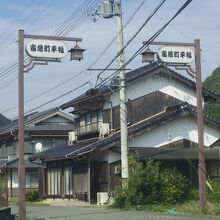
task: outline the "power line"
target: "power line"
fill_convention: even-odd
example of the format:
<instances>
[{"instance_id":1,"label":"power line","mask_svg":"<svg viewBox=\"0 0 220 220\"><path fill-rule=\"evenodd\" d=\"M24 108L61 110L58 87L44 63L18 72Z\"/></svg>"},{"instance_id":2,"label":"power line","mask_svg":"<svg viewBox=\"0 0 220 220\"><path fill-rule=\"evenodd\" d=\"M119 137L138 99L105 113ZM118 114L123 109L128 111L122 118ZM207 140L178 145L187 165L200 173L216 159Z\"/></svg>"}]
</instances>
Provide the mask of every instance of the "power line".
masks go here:
<instances>
[{"instance_id":1,"label":"power line","mask_svg":"<svg viewBox=\"0 0 220 220\"><path fill-rule=\"evenodd\" d=\"M24 22L25 22L25 20L29 22L31 21L31 17L34 13L42 4L44 0L41 0L38 4L38 5L34 7L30 13L26 15L22 21ZM15 33L16 33L16 29L20 26L18 25L21 24L21 20L16 26L14 25L16 24L12 25L15 26L15 29L14 27L11 31L11 32L8 33L4 39L3 43L2 41L1 44L0 48L2 48L2 47L9 38L11 36ZM25 8L27 9L30 5L30 4ZM31 24L30 22L29 24Z\"/></svg>"},{"instance_id":2,"label":"power line","mask_svg":"<svg viewBox=\"0 0 220 220\"><path fill-rule=\"evenodd\" d=\"M97 77L96 83L96 87L100 76L105 72L106 69L107 70L111 65L120 55L134 39L140 32L144 27L151 19L162 6L166 1L167 0L162 0L156 7L150 15L150 17L149 15L145 21L135 33L129 40L126 44L122 49L122 50L117 53L116 55L109 63L104 69L104 70L100 72Z\"/></svg>"},{"instance_id":3,"label":"power line","mask_svg":"<svg viewBox=\"0 0 220 220\"><path fill-rule=\"evenodd\" d=\"M64 28L69 25L69 23L73 17L77 15L78 11L81 10L82 6L83 8L84 6L88 0L85 0L70 16L62 23L63 24L59 26L57 30L56 30L50 35L54 36L58 35L59 36L62 32L63 28Z\"/></svg>"},{"instance_id":4,"label":"power line","mask_svg":"<svg viewBox=\"0 0 220 220\"><path fill-rule=\"evenodd\" d=\"M14 32L14 28L13 31L12 29L16 24L17 21L22 17L21 15L25 14L25 13L29 7L33 4L34 0L31 0L31 1L19 15L15 17L15 18L11 23L4 31L4 33L9 33L10 31L10 34L12 30L12 32ZM1 46L3 45L2 40L3 39L3 40L8 39L8 35L7 34L5 38L2 38L5 36L3 34L0 38L1 39L0 43L1 41ZM11 31L9 30L11 29Z\"/></svg>"},{"instance_id":5,"label":"power line","mask_svg":"<svg viewBox=\"0 0 220 220\"><path fill-rule=\"evenodd\" d=\"M64 22L67 26L63 29L63 25L62 25L56 30L60 30L62 27L62 31L65 31L69 24L68 25L66 21L71 22L73 18L74 20L76 16L75 17L72 15L76 15L80 13L83 13L83 9L84 10L84 15L86 12L85 10L88 10L92 8L97 1L98 0L92 1L92 6L91 3L90 5L91 1L86 0L82 5L78 7L76 11ZM12 74L17 70L18 64L17 62L12 65L12 66L5 70L1 72L0 71L0 76L3 75L4 75L4 79L5 78L11 74ZM55 31L52 35L54 34L58 36L59 35L63 33ZM53 2L53 0L52 0L48 6L47 5L47 9ZM77 21L80 22L80 20L78 20L74 23L76 23L75 28L78 24ZM25 58L27 62L27 60L29 58ZM72 30L73 26L71 29ZM0 79L1 81L1 77ZM82 7L83 5L83 8Z\"/></svg>"},{"instance_id":6,"label":"power line","mask_svg":"<svg viewBox=\"0 0 220 220\"><path fill-rule=\"evenodd\" d=\"M64 36L71 32L74 28L86 20L87 20L87 18L86 14L96 6L98 2L97 0L96 0L92 2L90 1L87 8L85 8L85 12L83 14L82 13L80 17L75 18L72 22L75 22L75 25L72 24L63 34Z\"/></svg>"},{"instance_id":7,"label":"power line","mask_svg":"<svg viewBox=\"0 0 220 220\"><path fill-rule=\"evenodd\" d=\"M96 3L97 5L97 0L89 1L91 0L85 0L74 12L74 13L67 18L64 22L56 31L52 33L52 37L54 35L64 36L65 35L64 32L70 27L71 23L73 23L75 20L75 25L77 25L76 19L79 19L79 17L81 18L86 12L90 7L91 9L91 4L95 4Z\"/></svg>"},{"instance_id":8,"label":"power line","mask_svg":"<svg viewBox=\"0 0 220 220\"><path fill-rule=\"evenodd\" d=\"M110 48L117 38L117 34L111 41L104 49L100 54L93 62L89 67L90 70L92 67L93 66L99 61L97 60L100 60L107 51ZM132 15L131 16L123 27L122 32L127 26L133 19L141 8L146 2L148 0L143 0L139 5Z\"/></svg>"},{"instance_id":9,"label":"power line","mask_svg":"<svg viewBox=\"0 0 220 220\"><path fill-rule=\"evenodd\" d=\"M148 40L145 44L140 47L120 69L115 72L105 79L100 82L99 86L103 86L105 84L110 80L116 76L120 70L121 69L126 67L133 59L147 48L150 44L152 42L161 34L164 30L179 14L190 4L192 0L187 0L181 7L174 15L171 19L169 19L167 23L163 26L153 35Z\"/></svg>"},{"instance_id":10,"label":"power line","mask_svg":"<svg viewBox=\"0 0 220 220\"><path fill-rule=\"evenodd\" d=\"M40 105L24 113L26 114L36 110L55 101L75 91L83 87L88 84L90 84L90 82L88 81L79 86L59 96L55 98Z\"/></svg>"},{"instance_id":11,"label":"power line","mask_svg":"<svg viewBox=\"0 0 220 220\"><path fill-rule=\"evenodd\" d=\"M68 82L69 82L77 77L83 73L85 73L85 71L82 71L77 74L69 78L58 84L47 90L43 92L38 95L35 96L31 98L26 101L25 100L25 104L26 104L41 97L46 94L52 91L65 84ZM3 111L2 114L9 111L16 109L19 106L17 105L14 106L9 108Z\"/></svg>"},{"instance_id":12,"label":"power line","mask_svg":"<svg viewBox=\"0 0 220 220\"><path fill-rule=\"evenodd\" d=\"M72 80L80 75L84 72L85 74L85 71L82 71L77 74L71 77L66 80L65 80L57 85L47 90L36 96L31 98L24 103L26 104L52 91L68 82ZM143 0L139 5L132 15L128 20L124 26L124 28L131 22L137 13L140 9L143 4L146 3L147 0ZM2 112L3 113L13 110L17 108L17 105L14 106L7 109ZM114 42L115 38L117 38L117 36L113 38L112 42ZM84 4L86 2L85 0ZM109 46L111 46L110 44ZM97 59L96 60L97 62Z\"/></svg>"}]
</instances>

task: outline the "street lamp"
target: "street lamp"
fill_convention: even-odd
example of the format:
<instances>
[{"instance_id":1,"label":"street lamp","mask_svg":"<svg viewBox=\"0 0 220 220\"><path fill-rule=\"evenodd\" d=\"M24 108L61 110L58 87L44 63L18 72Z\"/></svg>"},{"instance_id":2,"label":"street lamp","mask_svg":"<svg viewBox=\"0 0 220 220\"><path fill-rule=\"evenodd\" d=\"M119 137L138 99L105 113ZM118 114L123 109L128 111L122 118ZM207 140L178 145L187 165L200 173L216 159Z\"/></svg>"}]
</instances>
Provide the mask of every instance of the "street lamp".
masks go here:
<instances>
[{"instance_id":1,"label":"street lamp","mask_svg":"<svg viewBox=\"0 0 220 220\"><path fill-rule=\"evenodd\" d=\"M61 37L51 36L37 35L25 34L23 30L18 30L18 47L19 55L18 53L19 65L18 73L19 75L18 90L19 98L18 96L19 116L19 138L18 142L19 152L18 178L19 190L19 220L26 220L26 212L25 195L26 181L25 174L24 151L24 73L28 72L33 69L35 65L46 65L50 62L60 62L62 58L66 55L67 51L65 44L61 41L82 42L82 38ZM25 65L24 62L24 38L28 39L32 39L26 46L26 51L30 58L29 64ZM71 60L81 60L83 51L81 49L81 56L76 58L75 54L71 54Z\"/></svg>"},{"instance_id":2,"label":"street lamp","mask_svg":"<svg viewBox=\"0 0 220 220\"><path fill-rule=\"evenodd\" d=\"M159 51L158 58L159 56L160 61L166 63L166 65L175 66L177 69L186 70L189 75L193 76L196 80L196 88L197 110L197 122L198 136L199 154L198 172L199 186L199 203L201 208L204 209L206 206L207 199L206 190L207 192L206 185L206 166L205 162L204 141L204 133L203 110L203 100L202 93L201 70L201 53L200 40L196 38L193 43L166 42L157 42L155 41L150 43L146 42L143 42L144 44L162 46ZM190 64L195 58L195 70L192 70ZM191 49L194 48L194 51Z\"/></svg>"},{"instance_id":3,"label":"street lamp","mask_svg":"<svg viewBox=\"0 0 220 220\"><path fill-rule=\"evenodd\" d=\"M142 63L147 62L147 63L151 63L154 62L155 58L154 60L154 57L156 53L157 52L152 51L148 46L147 49L141 53L142 57Z\"/></svg>"},{"instance_id":4,"label":"street lamp","mask_svg":"<svg viewBox=\"0 0 220 220\"><path fill-rule=\"evenodd\" d=\"M75 47L70 49L68 52L70 52L70 60L73 61L71 60L76 60L81 61L82 58L83 60L83 51L84 53L85 49L80 48L77 43L76 43Z\"/></svg>"}]
</instances>

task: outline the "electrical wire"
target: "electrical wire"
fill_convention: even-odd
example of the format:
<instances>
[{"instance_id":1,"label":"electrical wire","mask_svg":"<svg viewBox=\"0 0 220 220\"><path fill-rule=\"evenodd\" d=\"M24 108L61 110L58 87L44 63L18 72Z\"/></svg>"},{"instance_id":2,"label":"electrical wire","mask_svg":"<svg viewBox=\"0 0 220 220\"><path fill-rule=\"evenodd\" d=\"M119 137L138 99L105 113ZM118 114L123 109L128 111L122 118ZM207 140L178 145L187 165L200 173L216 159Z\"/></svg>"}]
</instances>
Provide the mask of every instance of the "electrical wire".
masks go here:
<instances>
[{"instance_id":1,"label":"electrical wire","mask_svg":"<svg viewBox=\"0 0 220 220\"><path fill-rule=\"evenodd\" d=\"M31 98L24 102L26 103L23 104L27 104L34 100L35 100L52 91L65 84L68 82L69 82L77 77L83 73L85 73L85 71L82 71L77 74L67 79L60 83L45 91L41 93L40 94L35 96ZM14 106L9 108L3 111L2 114L9 111L16 109L19 106L17 105Z\"/></svg>"},{"instance_id":2,"label":"electrical wire","mask_svg":"<svg viewBox=\"0 0 220 220\"><path fill-rule=\"evenodd\" d=\"M100 86L104 86L104 84L108 83L108 81L115 77L121 70L122 69L124 69L132 60L146 49L150 44L152 42L161 34L164 30L179 14L190 4L192 0L187 0L181 7L174 15L171 19L170 18L166 24L161 27L158 31L149 38L148 41L137 50L124 65L108 77L101 81L96 87Z\"/></svg>"},{"instance_id":3,"label":"electrical wire","mask_svg":"<svg viewBox=\"0 0 220 220\"><path fill-rule=\"evenodd\" d=\"M31 98L26 101L25 100L25 105L26 104L36 99L41 97L46 94L54 90L68 82L69 82L83 73L87 73L84 71L82 71L77 74L67 79L55 86L43 92L38 95ZM143 0L139 5L131 16L126 23L123 28L127 27L136 15L143 5L148 0ZM16 109L18 106L16 105L14 106L9 108L3 111L2 114L9 111ZM117 36L113 38L112 43L107 47L110 47L114 41L117 37ZM97 63L99 57L99 60L101 57L99 56L96 60ZM104 54L106 52L105 50L101 53ZM93 66L94 64L95 62L93 62ZM90 66L91 68L91 65Z\"/></svg>"},{"instance_id":4,"label":"electrical wire","mask_svg":"<svg viewBox=\"0 0 220 220\"><path fill-rule=\"evenodd\" d=\"M98 82L98 81L102 73L103 74L112 64L123 52L127 47L135 38L145 26L152 18L162 6L166 1L167 0L162 0L156 7L150 15L151 16L148 16L144 23L143 23L135 33L129 40L126 44L116 55L102 71L98 74L96 82L96 87Z\"/></svg>"},{"instance_id":5,"label":"electrical wire","mask_svg":"<svg viewBox=\"0 0 220 220\"><path fill-rule=\"evenodd\" d=\"M8 34L12 32L14 32L14 28L13 28L16 24L16 23L25 13L28 9L33 4L34 0L30 0L32 1L30 2L29 3L21 13L17 16L15 18L11 23L3 32L3 33L7 33ZM0 42L1 46L3 45L2 38L3 40L8 39L8 35L7 34L4 38L4 34L0 36L1 41Z\"/></svg>"},{"instance_id":6,"label":"electrical wire","mask_svg":"<svg viewBox=\"0 0 220 220\"><path fill-rule=\"evenodd\" d=\"M91 0L87 6L87 8L85 8L85 12L83 14L82 13L80 17L75 18L75 19L71 22L76 24L71 24L71 25L63 34L63 36L67 35L69 33L83 22L86 20L87 20L87 16L86 16L90 10L91 10L96 6L98 1L96 0L92 2Z\"/></svg>"},{"instance_id":7,"label":"electrical wire","mask_svg":"<svg viewBox=\"0 0 220 220\"><path fill-rule=\"evenodd\" d=\"M83 87L88 84L90 84L90 82L88 81L79 86L59 96L55 98L40 105L24 113L27 114L36 110L55 101L75 91Z\"/></svg>"},{"instance_id":8,"label":"electrical wire","mask_svg":"<svg viewBox=\"0 0 220 220\"><path fill-rule=\"evenodd\" d=\"M104 49L100 54L93 62L89 67L90 70L103 56L105 54L115 41L117 39L118 35L116 35L111 41ZM137 14L142 7L146 2L148 0L143 0L138 6L134 12L123 27L122 30L122 32L133 19Z\"/></svg>"},{"instance_id":9,"label":"electrical wire","mask_svg":"<svg viewBox=\"0 0 220 220\"><path fill-rule=\"evenodd\" d=\"M69 25L69 21L70 23L71 19L75 18L73 17L76 16L79 10L81 10L81 7L82 9L88 0L85 0L70 16L62 23L63 24L59 26L57 30L56 30L50 35L53 36L59 36L62 32L65 27Z\"/></svg>"},{"instance_id":10,"label":"electrical wire","mask_svg":"<svg viewBox=\"0 0 220 220\"><path fill-rule=\"evenodd\" d=\"M65 31L68 26L65 26L67 25L67 21L70 22L72 22L73 19L77 19L72 15L76 15L80 13L83 14L87 13L86 12L86 10L90 10L94 5L97 1L98 0L92 1L92 2L92 6L91 3L90 5L91 1L87 0L86 0L81 6L77 8L77 9L64 23L66 25L61 25L52 35L56 35L57 36L63 34L62 32ZM1 76L5 76L3 77L5 78L12 74L17 70L18 64L17 62L12 65L12 66L5 70L1 72L0 73L0 79L1 81ZM47 9L53 2L53 0L52 0L48 6L47 5ZM75 28L78 25L80 24L76 22ZM26 56L25 61L29 60L28 59ZM80 20L78 20L76 21L80 22ZM72 26L71 31L73 28ZM83 5L83 9L82 7ZM69 23L68 25L70 25ZM5 88L7 88L6 86Z\"/></svg>"},{"instance_id":11,"label":"electrical wire","mask_svg":"<svg viewBox=\"0 0 220 220\"><path fill-rule=\"evenodd\" d=\"M72 26L74 21L75 23L76 26L77 24L76 20L78 19L79 22L79 17L82 18L85 14L88 9L91 9L91 4L97 4L98 0L92 0L94 1L86 0L74 11L74 13L67 18L64 22L56 31L52 33L52 36L56 35L57 36L62 36L66 35L64 34L70 26L71 24Z\"/></svg>"}]
</instances>

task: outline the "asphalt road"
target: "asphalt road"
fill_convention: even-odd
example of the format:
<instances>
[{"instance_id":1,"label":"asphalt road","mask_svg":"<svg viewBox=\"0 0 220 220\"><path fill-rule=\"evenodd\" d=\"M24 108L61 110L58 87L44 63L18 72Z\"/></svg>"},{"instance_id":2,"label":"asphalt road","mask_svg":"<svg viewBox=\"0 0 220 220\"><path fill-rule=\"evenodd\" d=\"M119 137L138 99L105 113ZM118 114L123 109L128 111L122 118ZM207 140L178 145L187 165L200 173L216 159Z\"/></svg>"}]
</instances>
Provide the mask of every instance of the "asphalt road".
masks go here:
<instances>
[{"instance_id":1,"label":"asphalt road","mask_svg":"<svg viewBox=\"0 0 220 220\"><path fill-rule=\"evenodd\" d=\"M160 213L154 213L139 211L124 211L110 210L102 208L93 208L61 207L57 207L43 206L45 207L27 206L27 220L147 220L203 220L215 220L220 219L219 217L202 216L182 215L177 215L169 214L171 215ZM12 206L12 214L17 214L18 210L16 206Z\"/></svg>"}]
</instances>

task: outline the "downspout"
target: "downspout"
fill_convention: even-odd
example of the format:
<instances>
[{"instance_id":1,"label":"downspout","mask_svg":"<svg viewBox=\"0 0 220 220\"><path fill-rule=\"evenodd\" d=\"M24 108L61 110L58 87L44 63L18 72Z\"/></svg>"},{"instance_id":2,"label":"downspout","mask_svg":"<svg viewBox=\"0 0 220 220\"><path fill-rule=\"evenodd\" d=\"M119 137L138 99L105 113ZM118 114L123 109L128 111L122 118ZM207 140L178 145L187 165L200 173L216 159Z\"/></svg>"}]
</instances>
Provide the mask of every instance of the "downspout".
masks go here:
<instances>
[{"instance_id":1,"label":"downspout","mask_svg":"<svg viewBox=\"0 0 220 220\"><path fill-rule=\"evenodd\" d=\"M110 101L111 108L110 111L110 121L111 125L110 130L112 131L114 127L113 124L113 111L112 102Z\"/></svg>"},{"instance_id":2,"label":"downspout","mask_svg":"<svg viewBox=\"0 0 220 220\"><path fill-rule=\"evenodd\" d=\"M110 131L112 131L114 127L113 124L113 106L112 101L107 101L105 102L110 103L110 123L111 127L110 125Z\"/></svg>"}]
</instances>

